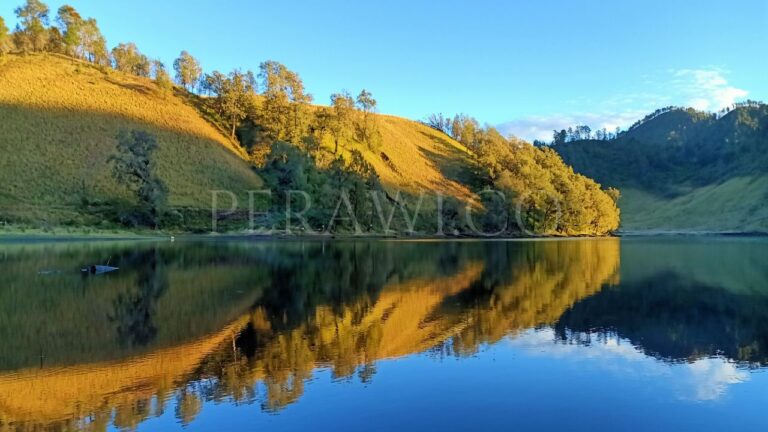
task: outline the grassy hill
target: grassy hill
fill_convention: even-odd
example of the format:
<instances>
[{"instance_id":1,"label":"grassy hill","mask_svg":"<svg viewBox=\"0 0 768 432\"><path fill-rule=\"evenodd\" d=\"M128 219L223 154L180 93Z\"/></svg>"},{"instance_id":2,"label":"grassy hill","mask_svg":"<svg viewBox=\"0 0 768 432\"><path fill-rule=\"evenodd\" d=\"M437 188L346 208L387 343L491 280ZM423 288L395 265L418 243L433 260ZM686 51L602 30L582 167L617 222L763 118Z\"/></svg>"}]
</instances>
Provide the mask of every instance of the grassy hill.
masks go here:
<instances>
[{"instance_id":1,"label":"grassy hill","mask_svg":"<svg viewBox=\"0 0 768 432\"><path fill-rule=\"evenodd\" d=\"M32 223L68 224L94 223L98 216L88 217L82 209L82 201L99 202L129 199L127 192L112 179L107 159L115 152L116 136L119 130L137 128L148 130L157 136L160 144L157 156L158 174L170 189L169 204L176 208L204 208L210 204L210 189L240 190L261 187L262 181L250 169L243 152L210 124L203 120L195 109L177 96L162 93L151 81L111 71L104 72L90 65L53 55L5 56L0 62L0 151L3 155L0 165L0 219Z\"/></svg>"},{"instance_id":2,"label":"grassy hill","mask_svg":"<svg viewBox=\"0 0 768 432\"><path fill-rule=\"evenodd\" d=\"M122 130L141 129L156 135L159 145L154 157L158 176L169 188L168 208L160 224L165 229L184 231L210 230L211 190L227 190L237 194L241 212L225 217L223 229L244 229L247 224L248 191L269 188L273 191L269 207L272 211L265 222L277 226L284 222L285 192L298 188L309 192L315 204L309 217L314 227L327 226L341 190L354 190L357 216L371 229L375 228L373 204L364 202L371 190L388 192L390 210L398 192L402 192L406 207L419 212L418 232L432 232L436 229L438 208L437 193L448 199L449 232L469 232L460 210L465 204L488 210L482 224L485 229L497 229L500 224L514 234L516 225L508 223L518 210L524 224L544 233L602 235L616 227L599 221L619 218L614 203L599 185L575 174L552 152L545 152L524 143L508 141L492 129L477 130L475 139L463 144L446 134L413 120L375 113L375 127L379 138L374 145L349 138L338 149L346 162L339 163L330 135L305 137L310 141L275 144L273 137L257 145L267 155L263 161L243 136L244 126L237 130L244 145L228 137L228 129L212 105L213 98L195 95L180 88L164 91L152 80L97 66L55 54L7 55L0 59L0 153L0 224L47 229L51 227L96 227L113 230L130 219L137 206L137 198L113 178L109 158L116 153L116 137ZM512 202L489 209L476 192L488 186L498 187L520 200L520 211ZM553 222L549 199L560 201L568 218ZM270 124L256 124L262 117L249 118L254 129L267 129ZM263 95L255 95L253 108L259 109ZM395 229L406 230L406 223L395 221ZM315 121L320 108L314 105L310 110ZM337 232L349 230L352 226L341 226Z\"/></svg>"},{"instance_id":3,"label":"grassy hill","mask_svg":"<svg viewBox=\"0 0 768 432\"><path fill-rule=\"evenodd\" d=\"M391 115L379 115L379 126L382 133L383 142L380 149L376 152L368 150L362 146L358 146L376 171L385 186L413 193L421 191L440 192L464 201L474 200L475 196L471 190L473 185L477 180L473 167L475 163L466 147L444 134L420 123Z\"/></svg>"},{"instance_id":4,"label":"grassy hill","mask_svg":"<svg viewBox=\"0 0 768 432\"><path fill-rule=\"evenodd\" d=\"M169 187L169 205L186 216L194 213L201 221L209 216L211 189L230 190L238 194L242 203L247 203L247 190L261 188L263 183L250 167L246 152L215 124L202 116L197 98L177 89L174 93L164 93L151 80L108 70L53 54L20 56L11 55L0 58L0 149L3 155L0 165L0 221L38 226L75 225L96 225L103 219L99 209L118 202L130 206L131 198L125 189L113 180L107 160L114 151L119 130L138 128L148 130L157 136L160 144L157 156L158 174ZM384 143L374 152L361 145L350 145L345 152L357 147L373 167L386 189L416 193L421 190L438 191L465 201L474 200L470 187L474 174L470 153L464 146L425 125L398 117L381 115L377 117Z\"/></svg>"},{"instance_id":5,"label":"grassy hill","mask_svg":"<svg viewBox=\"0 0 768 432\"><path fill-rule=\"evenodd\" d=\"M606 185L621 188L622 228L628 231L646 230L665 231L697 231L768 232L768 208L765 204L768 193L768 105L751 104L739 107L721 117L688 109L673 109L640 123L615 139L607 141L584 140L555 145L562 158L578 171Z\"/></svg>"}]
</instances>

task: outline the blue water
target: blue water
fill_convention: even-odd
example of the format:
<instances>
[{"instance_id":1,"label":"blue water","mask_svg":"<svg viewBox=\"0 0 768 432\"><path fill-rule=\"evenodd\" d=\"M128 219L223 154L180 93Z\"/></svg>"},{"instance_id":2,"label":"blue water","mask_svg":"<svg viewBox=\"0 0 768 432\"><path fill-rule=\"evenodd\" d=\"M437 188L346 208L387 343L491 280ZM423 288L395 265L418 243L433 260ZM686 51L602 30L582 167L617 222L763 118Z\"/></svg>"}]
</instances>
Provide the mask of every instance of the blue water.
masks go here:
<instances>
[{"instance_id":1,"label":"blue water","mask_svg":"<svg viewBox=\"0 0 768 432\"><path fill-rule=\"evenodd\" d=\"M0 430L51 429L168 431L271 430L631 430L764 430L768 424L768 384L765 366L768 362L768 268L764 265L768 244L765 239L706 237L492 242L217 242L0 245L0 266L7 278L0 291L0 338L14 350L0 354ZM70 272L80 264L108 256L122 269L114 274L88 277ZM64 396L60 375L91 383L78 395ZM18 398L3 392L20 383L32 396ZM42 267L57 272L31 272Z\"/></svg>"}]
</instances>

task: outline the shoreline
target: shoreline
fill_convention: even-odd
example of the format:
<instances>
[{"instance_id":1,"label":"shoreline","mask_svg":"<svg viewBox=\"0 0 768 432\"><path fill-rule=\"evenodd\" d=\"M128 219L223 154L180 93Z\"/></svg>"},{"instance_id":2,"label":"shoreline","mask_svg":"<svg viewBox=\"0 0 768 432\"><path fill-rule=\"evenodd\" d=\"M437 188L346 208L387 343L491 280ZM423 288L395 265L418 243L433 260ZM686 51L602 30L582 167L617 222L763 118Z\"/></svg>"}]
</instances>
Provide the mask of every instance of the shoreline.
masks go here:
<instances>
[{"instance_id":1,"label":"shoreline","mask_svg":"<svg viewBox=\"0 0 768 432\"><path fill-rule=\"evenodd\" d=\"M732 231L728 230L724 231L687 230L655 230L642 230L618 231L615 236L622 237L703 237L707 236L730 237L761 237L768 236L768 232L762 231Z\"/></svg>"},{"instance_id":2,"label":"shoreline","mask_svg":"<svg viewBox=\"0 0 768 432\"><path fill-rule=\"evenodd\" d=\"M22 232L16 231L0 232L0 244L27 243L88 242L125 241L244 241L261 242L328 241L333 242L340 241L530 241L577 240L619 238L688 237L768 237L767 232L702 231L666 230L648 230L646 231L622 231L602 236L590 236L586 235L564 236L547 235L541 236L490 236L415 234L411 235L397 235L367 234L357 235L348 233L307 235L231 233L214 234L210 233L164 233L124 232L90 232L86 233L56 232Z\"/></svg>"},{"instance_id":3,"label":"shoreline","mask_svg":"<svg viewBox=\"0 0 768 432\"><path fill-rule=\"evenodd\" d=\"M767 237L768 232L758 231L729 231L679 230L652 229L646 230L620 230L604 235L543 235L539 236L513 235L487 236L467 234L445 234L441 235L422 233L402 233L392 234L370 233L357 234L345 232L339 233L318 233L314 234L277 232L271 233L237 232L205 233L141 230L103 229L86 227L75 228L31 229L21 227L0 227L0 244L6 243L120 241L303 241L369 241L373 240L388 241L497 241L619 238L666 237Z\"/></svg>"},{"instance_id":4,"label":"shoreline","mask_svg":"<svg viewBox=\"0 0 768 432\"><path fill-rule=\"evenodd\" d=\"M322 234L289 234L281 233L265 234L238 232L212 233L187 233L139 231L140 232L84 229L80 232L76 230L71 231L13 230L0 231L0 243L31 242L104 241L259 241L353 241L361 240L420 241L494 241L527 240L581 239L598 238L615 238L620 236L611 234L601 236L587 235L574 235L570 236L558 235L526 236L505 235L493 236L484 236L460 234L440 235L419 233L409 234L386 234L366 233L362 234L344 233Z\"/></svg>"}]
</instances>

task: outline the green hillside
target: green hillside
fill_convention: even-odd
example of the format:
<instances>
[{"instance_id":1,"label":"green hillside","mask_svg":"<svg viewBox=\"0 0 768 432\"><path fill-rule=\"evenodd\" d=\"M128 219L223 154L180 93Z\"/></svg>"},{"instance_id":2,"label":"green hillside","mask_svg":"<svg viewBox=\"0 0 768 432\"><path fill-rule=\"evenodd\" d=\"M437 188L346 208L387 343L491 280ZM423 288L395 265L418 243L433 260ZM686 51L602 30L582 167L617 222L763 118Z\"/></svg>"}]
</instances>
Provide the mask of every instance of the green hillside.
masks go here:
<instances>
[{"instance_id":1,"label":"green hillside","mask_svg":"<svg viewBox=\"0 0 768 432\"><path fill-rule=\"evenodd\" d=\"M229 139L214 118L205 115L203 100L178 88L171 93L164 92L150 79L123 73L53 54L0 56L0 148L4 156L0 164L0 222L46 226L98 224L103 214L98 208L120 203L129 205L133 197L112 178L108 158L115 152L116 136L120 130L143 129L156 135L160 143L156 161L160 177L169 187L169 206L207 222L210 216L211 190L228 190L237 194L242 208L248 201L247 191L264 187L245 150L235 141ZM426 190L469 203L476 199L471 189L477 181L471 153L467 148L439 132L420 123L393 116L376 115L382 138L380 147L373 151L362 143L348 142L341 152L347 157L352 150L360 151L376 172L384 188L393 194L397 191L413 194Z\"/></svg>"},{"instance_id":2,"label":"green hillside","mask_svg":"<svg viewBox=\"0 0 768 432\"><path fill-rule=\"evenodd\" d=\"M262 181L249 166L244 152L198 114L195 108L176 95L162 92L151 80L124 74L52 54L20 56L12 55L0 57L0 176L0 221L41 225L96 225L105 215L99 210L123 202L129 205L132 197L112 177L107 160L114 152L118 131L135 128L147 130L157 136L160 145L155 159L159 176L169 187L169 205L183 214L210 207L210 189L241 191L260 188Z\"/></svg>"},{"instance_id":3,"label":"green hillside","mask_svg":"<svg viewBox=\"0 0 768 432\"><path fill-rule=\"evenodd\" d=\"M615 229L619 217L612 199L593 181L577 175L554 154L520 142L506 140L492 128L478 128L471 139L456 140L450 134L414 121L388 115L372 114L379 139L375 146L350 137L336 150L330 135L308 135L298 144L262 144L262 162L251 147L227 137L226 122L210 110L216 99L194 95L178 87L163 91L152 79L125 73L51 53L4 56L0 61L0 151L5 155L0 163L0 223L41 228L64 226L118 228L125 222L120 216L136 206L136 197L113 178L109 158L116 152L116 136L122 130L143 129L156 136L160 147L154 157L158 176L168 186L168 206L161 227L185 231L210 228L211 190L229 190L238 195L241 211L225 221L228 230L246 228L248 190L268 188L273 191L272 222L280 223L285 190L299 189L308 191L316 208L310 213L312 226L324 227L339 199L338 191L346 189L354 192L355 212L369 227L375 223L372 204L360 204L369 191L378 190L387 195L384 211L390 212L398 192L410 210L421 209L416 231L431 232L436 229L437 193L445 197L446 227L450 232L470 232L462 207L468 205L487 215L478 220L480 230L521 234L512 218L521 217L526 227L543 234L604 234ZM505 205L477 194L485 187L496 188L517 199ZM315 122L327 108L308 106L310 122ZM254 94L253 105L257 110L264 97ZM394 228L402 231L408 225L395 219ZM423 191L429 197L420 203L418 197ZM359 122L363 113L357 112L353 120ZM261 123L256 128L268 129L270 125ZM256 110L255 121L263 121Z\"/></svg>"},{"instance_id":4,"label":"green hillside","mask_svg":"<svg viewBox=\"0 0 768 432\"><path fill-rule=\"evenodd\" d=\"M584 140L562 143L554 146L557 152L578 171L606 185L621 188L622 229L628 231L643 231L768 232L768 208L765 204L768 194L768 105L749 102L721 116L684 109L663 110L639 123L617 137L608 141Z\"/></svg>"}]
</instances>

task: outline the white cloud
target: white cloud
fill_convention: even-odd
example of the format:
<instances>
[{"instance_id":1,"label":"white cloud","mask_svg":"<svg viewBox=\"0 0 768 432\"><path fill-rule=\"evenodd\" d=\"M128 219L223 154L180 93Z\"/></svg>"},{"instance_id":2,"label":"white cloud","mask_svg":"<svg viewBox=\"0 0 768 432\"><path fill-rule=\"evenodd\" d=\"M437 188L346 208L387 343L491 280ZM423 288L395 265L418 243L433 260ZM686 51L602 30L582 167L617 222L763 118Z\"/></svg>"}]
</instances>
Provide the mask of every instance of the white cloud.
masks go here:
<instances>
[{"instance_id":1,"label":"white cloud","mask_svg":"<svg viewBox=\"0 0 768 432\"><path fill-rule=\"evenodd\" d=\"M604 370L625 377L655 377L655 382L667 388L677 398L686 400L709 401L718 399L725 395L728 387L751 380L749 372L724 358L701 358L690 362L678 363L668 363L646 355L627 340L616 337L612 337L586 345L572 344L557 342L554 331L550 328L530 330L510 338L509 343L514 347L523 349L534 355L560 359L564 361L592 362Z\"/></svg>"},{"instance_id":2,"label":"white cloud","mask_svg":"<svg viewBox=\"0 0 768 432\"><path fill-rule=\"evenodd\" d=\"M687 377L687 384L694 390L689 399L698 400L714 400L723 396L730 385L741 383L749 380L749 373L743 369L738 368L734 363L715 358L705 358L697 360L692 363L686 365Z\"/></svg>"},{"instance_id":3,"label":"white cloud","mask_svg":"<svg viewBox=\"0 0 768 432\"><path fill-rule=\"evenodd\" d=\"M718 68L703 68L699 69L683 69L666 71L663 75L655 78L645 75L641 76L640 80L646 88L642 91L619 93L599 101L582 98L572 102L576 105L588 105L593 108L583 113L563 113L548 115L523 117L499 124L497 127L505 136L510 134L529 141L538 140L551 141L553 130L559 130L578 125L589 125L593 130L605 128L611 131L617 127L626 128L639 119L658 108L670 105L682 105L705 111L715 111L729 106L748 95L747 91L731 85L726 78L726 72Z\"/></svg>"},{"instance_id":4,"label":"white cloud","mask_svg":"<svg viewBox=\"0 0 768 432\"><path fill-rule=\"evenodd\" d=\"M647 113L643 111L627 111L616 113L593 113L571 114L557 114L549 116L530 116L503 123L496 127L504 135L512 135L530 141L537 140L548 141L552 140L553 130L559 130L578 125L588 125L595 130L604 128L613 132L617 127L626 128Z\"/></svg>"},{"instance_id":5,"label":"white cloud","mask_svg":"<svg viewBox=\"0 0 768 432\"><path fill-rule=\"evenodd\" d=\"M724 71L717 68L707 69L685 69L673 71L676 78L674 82L676 86L686 99L686 104L696 109L716 111L732 105L737 101L744 98L748 95L747 91L730 85L724 75Z\"/></svg>"}]
</instances>

